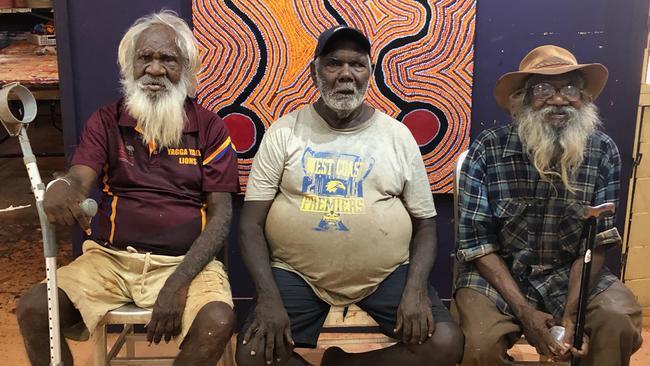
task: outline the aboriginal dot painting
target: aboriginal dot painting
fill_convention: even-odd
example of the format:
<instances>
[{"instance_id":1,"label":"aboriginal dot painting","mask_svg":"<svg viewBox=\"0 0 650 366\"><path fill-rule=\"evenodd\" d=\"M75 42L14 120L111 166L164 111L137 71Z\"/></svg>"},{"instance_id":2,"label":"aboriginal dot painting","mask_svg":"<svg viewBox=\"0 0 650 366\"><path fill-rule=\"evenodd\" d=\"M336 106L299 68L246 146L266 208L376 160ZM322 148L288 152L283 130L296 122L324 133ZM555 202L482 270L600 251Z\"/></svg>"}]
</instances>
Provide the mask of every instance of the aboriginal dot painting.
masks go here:
<instances>
[{"instance_id":1,"label":"aboriginal dot painting","mask_svg":"<svg viewBox=\"0 0 650 366\"><path fill-rule=\"evenodd\" d=\"M394 0L346 0L338 1L314 0L193 0L194 33L200 45L202 64L198 101L221 116L227 125L239 157L240 184L245 189L252 161L266 129L279 117L316 100L318 93L309 76L309 69L319 33L335 25L343 24L358 28L368 36L372 45L372 60L375 65L366 100L378 109L394 117L409 128L419 145L428 174L432 192L441 193L451 191L454 163L459 153L468 147L473 67L473 47L475 16L475 0L424 0L416 1Z\"/></svg>"}]
</instances>

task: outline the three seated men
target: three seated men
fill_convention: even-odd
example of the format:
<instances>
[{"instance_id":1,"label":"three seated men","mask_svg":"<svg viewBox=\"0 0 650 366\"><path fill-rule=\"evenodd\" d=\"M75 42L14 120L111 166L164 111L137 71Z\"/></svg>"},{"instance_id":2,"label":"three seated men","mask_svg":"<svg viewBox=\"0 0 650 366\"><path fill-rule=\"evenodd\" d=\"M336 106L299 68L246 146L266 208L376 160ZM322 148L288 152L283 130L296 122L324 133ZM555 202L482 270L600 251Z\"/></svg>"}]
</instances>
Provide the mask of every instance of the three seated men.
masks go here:
<instances>
[{"instance_id":1,"label":"three seated men","mask_svg":"<svg viewBox=\"0 0 650 366\"><path fill-rule=\"evenodd\" d=\"M512 365L506 352L522 332L541 355L557 360L584 356L587 365L627 365L632 353L640 347L641 309L628 289L602 266L606 249L621 242L612 217L600 221L594 258L585 342L580 350L571 347L582 258L580 209L607 202L618 203L620 159L615 143L599 129L601 122L593 101L604 87L608 72L601 64L578 64L571 52L555 46L537 47L523 59L519 70L502 76L494 91L498 104L512 115L514 123L484 131L472 144L460 178L459 274L455 296L455 323L428 280L436 255L436 211L419 149L407 127L364 102L373 68L368 37L352 27L338 26L321 33L309 68L320 99L282 117L267 130L253 164L241 216L239 236L242 254L258 293L237 340L238 365L308 365L293 348L314 347L330 307L356 304L377 321L382 332L398 340L395 346L353 355L333 346L325 352L322 365ZM231 193L238 191L237 162L227 129L221 119L194 102L199 64L197 45L185 21L165 10L139 19L124 35L118 53L124 98L98 110L88 121L68 173L50 185L45 197L45 210L53 224L79 224L89 232L89 220L77 206L95 185L101 192L98 217L80 258L58 270L61 323L64 335L80 339L92 332L105 313L129 302L154 311L147 329L149 342L177 340L181 350L175 365L216 364L233 332L234 314L228 279L221 262L214 259L227 239L232 214ZM34 365L48 365L48 320L45 285L40 283L22 296L17 316L30 360ZM548 328L557 322L568 330L560 343L551 338ZM71 353L64 341L64 364L72 365Z\"/></svg>"}]
</instances>

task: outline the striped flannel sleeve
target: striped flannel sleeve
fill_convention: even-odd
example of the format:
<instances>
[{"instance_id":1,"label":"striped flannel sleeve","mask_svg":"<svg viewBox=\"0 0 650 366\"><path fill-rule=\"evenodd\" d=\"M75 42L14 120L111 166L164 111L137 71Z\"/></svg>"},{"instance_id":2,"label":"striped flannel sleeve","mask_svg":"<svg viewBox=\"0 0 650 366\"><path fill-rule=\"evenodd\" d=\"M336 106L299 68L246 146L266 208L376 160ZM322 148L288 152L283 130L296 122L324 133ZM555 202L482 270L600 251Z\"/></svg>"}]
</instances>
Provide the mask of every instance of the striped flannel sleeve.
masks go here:
<instances>
[{"instance_id":1,"label":"striped flannel sleeve","mask_svg":"<svg viewBox=\"0 0 650 366\"><path fill-rule=\"evenodd\" d=\"M459 224L458 229L457 256L459 261L468 262L485 255L495 252L500 248L492 215L489 205L485 180L487 172L486 167L485 148L478 138L470 148L468 155L463 164L459 184Z\"/></svg>"}]
</instances>

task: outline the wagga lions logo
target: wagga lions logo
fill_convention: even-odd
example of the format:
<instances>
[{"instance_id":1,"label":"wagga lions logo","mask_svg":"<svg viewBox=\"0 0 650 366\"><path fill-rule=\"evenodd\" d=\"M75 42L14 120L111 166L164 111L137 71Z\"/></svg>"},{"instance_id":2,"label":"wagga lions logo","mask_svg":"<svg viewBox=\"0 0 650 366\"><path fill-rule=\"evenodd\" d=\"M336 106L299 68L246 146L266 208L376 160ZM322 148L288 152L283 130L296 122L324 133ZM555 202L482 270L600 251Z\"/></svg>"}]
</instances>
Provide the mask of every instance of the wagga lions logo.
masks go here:
<instances>
[{"instance_id":1,"label":"wagga lions logo","mask_svg":"<svg viewBox=\"0 0 650 366\"><path fill-rule=\"evenodd\" d=\"M323 217L314 229L318 231L327 231L331 230L342 231L350 230L341 222L341 214L357 214L365 211L365 202L363 192L363 182L370 172L374 164L374 159L363 158L356 155L343 153L317 152L308 148L303 152L302 163L304 174L302 186L303 198L300 205L300 211L324 213Z\"/></svg>"}]
</instances>

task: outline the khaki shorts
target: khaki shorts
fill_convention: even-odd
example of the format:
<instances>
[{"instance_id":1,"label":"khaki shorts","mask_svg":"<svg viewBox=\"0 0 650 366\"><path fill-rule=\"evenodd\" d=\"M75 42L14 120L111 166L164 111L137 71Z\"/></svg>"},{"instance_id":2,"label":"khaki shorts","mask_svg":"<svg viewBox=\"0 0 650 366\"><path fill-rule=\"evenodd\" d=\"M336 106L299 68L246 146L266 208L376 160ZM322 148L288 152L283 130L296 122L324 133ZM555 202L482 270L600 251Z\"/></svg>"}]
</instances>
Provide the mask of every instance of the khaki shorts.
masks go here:
<instances>
[{"instance_id":1,"label":"khaki shorts","mask_svg":"<svg viewBox=\"0 0 650 366\"><path fill-rule=\"evenodd\" d=\"M167 279L174 271L179 263L183 260L184 256L169 256L139 253L129 246L126 251L109 249L87 239L83 244L83 254L71 263L57 270L58 287L65 292L81 314L84 324L74 329L64 330L66 337L78 340L87 340L107 312L128 303L134 303L139 307L152 309L158 294ZM187 300L182 319L182 332L175 340L180 346L200 308L211 302L220 301L233 307L230 287L226 273L221 262L213 260L193 279L188 291Z\"/></svg>"}]
</instances>

